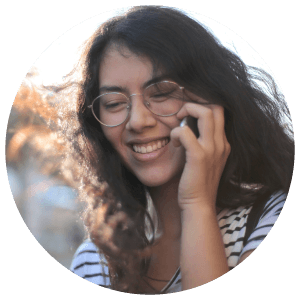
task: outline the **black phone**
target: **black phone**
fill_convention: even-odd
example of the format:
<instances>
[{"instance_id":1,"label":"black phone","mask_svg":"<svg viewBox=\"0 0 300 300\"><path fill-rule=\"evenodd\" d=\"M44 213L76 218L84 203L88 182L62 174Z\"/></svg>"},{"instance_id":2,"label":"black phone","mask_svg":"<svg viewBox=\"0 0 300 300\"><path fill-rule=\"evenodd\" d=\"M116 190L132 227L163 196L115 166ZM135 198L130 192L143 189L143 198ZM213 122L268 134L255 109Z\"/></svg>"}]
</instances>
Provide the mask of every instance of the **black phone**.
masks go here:
<instances>
[{"instance_id":1,"label":"black phone","mask_svg":"<svg viewBox=\"0 0 300 300\"><path fill-rule=\"evenodd\" d=\"M194 133L197 138L200 136L197 124L197 119L193 117L189 116L188 116L184 118L183 119L180 124L180 127L186 126L186 125L190 127Z\"/></svg>"}]
</instances>

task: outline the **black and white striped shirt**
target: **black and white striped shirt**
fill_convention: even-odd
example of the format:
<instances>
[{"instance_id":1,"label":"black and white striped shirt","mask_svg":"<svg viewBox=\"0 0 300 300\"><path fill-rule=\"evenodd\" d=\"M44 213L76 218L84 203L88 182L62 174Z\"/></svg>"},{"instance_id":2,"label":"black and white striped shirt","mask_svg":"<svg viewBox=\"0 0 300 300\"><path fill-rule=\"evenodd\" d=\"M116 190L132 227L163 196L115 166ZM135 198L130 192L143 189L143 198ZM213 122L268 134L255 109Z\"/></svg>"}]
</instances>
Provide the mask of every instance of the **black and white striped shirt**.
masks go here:
<instances>
[{"instance_id":1,"label":"black and white striped shirt","mask_svg":"<svg viewBox=\"0 0 300 300\"><path fill-rule=\"evenodd\" d=\"M243 244L248 216L253 206L244 206L234 209L223 209L218 215L218 220L225 247L228 264L230 270L237 265L241 256L248 251L255 250L267 235L273 226L279 215L286 199L286 194L282 192L277 192L271 196L270 200L265 205L263 212L255 229L250 235L246 245ZM90 240L86 240L77 250L74 256L71 267L71 271L83 278L98 285L110 288L109 273L107 264L103 255L100 255L95 245ZM160 293L169 293L181 291L181 274L179 268L172 278Z\"/></svg>"}]
</instances>

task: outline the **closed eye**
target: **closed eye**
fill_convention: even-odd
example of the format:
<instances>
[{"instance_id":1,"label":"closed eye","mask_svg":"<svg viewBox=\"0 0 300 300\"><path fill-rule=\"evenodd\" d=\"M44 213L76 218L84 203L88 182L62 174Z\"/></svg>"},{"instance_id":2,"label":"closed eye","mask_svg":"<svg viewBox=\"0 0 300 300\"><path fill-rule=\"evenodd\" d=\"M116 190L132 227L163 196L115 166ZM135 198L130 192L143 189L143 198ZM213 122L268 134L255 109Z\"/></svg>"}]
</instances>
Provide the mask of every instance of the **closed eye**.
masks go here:
<instances>
[{"instance_id":1,"label":"closed eye","mask_svg":"<svg viewBox=\"0 0 300 300\"><path fill-rule=\"evenodd\" d=\"M162 93L150 96L152 97L150 98L154 98L165 97L171 94L173 92L165 92L167 93Z\"/></svg>"},{"instance_id":2,"label":"closed eye","mask_svg":"<svg viewBox=\"0 0 300 300\"><path fill-rule=\"evenodd\" d=\"M104 103L103 104L104 109L112 112L117 111L124 109L126 109L128 105L128 102L126 101L122 101L118 102L114 102Z\"/></svg>"}]
</instances>

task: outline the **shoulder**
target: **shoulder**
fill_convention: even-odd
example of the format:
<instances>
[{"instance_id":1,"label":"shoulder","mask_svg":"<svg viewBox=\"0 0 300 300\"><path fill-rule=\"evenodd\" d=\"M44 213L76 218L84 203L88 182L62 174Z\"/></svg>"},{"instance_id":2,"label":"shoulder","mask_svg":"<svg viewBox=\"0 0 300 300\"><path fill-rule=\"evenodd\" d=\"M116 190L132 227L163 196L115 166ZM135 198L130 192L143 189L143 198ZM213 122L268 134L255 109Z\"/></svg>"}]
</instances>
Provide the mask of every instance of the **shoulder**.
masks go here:
<instances>
[{"instance_id":1,"label":"shoulder","mask_svg":"<svg viewBox=\"0 0 300 300\"><path fill-rule=\"evenodd\" d=\"M71 271L81 277L89 281L102 286L109 286L109 275L108 266L104 256L100 254L96 246L88 239L83 242L75 252L71 266Z\"/></svg>"},{"instance_id":2,"label":"shoulder","mask_svg":"<svg viewBox=\"0 0 300 300\"><path fill-rule=\"evenodd\" d=\"M225 228L230 226L230 223L232 228L234 223L237 225L246 224L248 216L252 209L252 205L247 205L245 206L241 206L237 208L229 208L223 209L219 212L218 217L218 221L221 228ZM287 195L284 191L279 191L272 194L270 198L266 201L260 217L260 222L270 217L278 217L281 211L286 200Z\"/></svg>"},{"instance_id":3,"label":"shoulder","mask_svg":"<svg viewBox=\"0 0 300 300\"><path fill-rule=\"evenodd\" d=\"M257 223L246 242L240 256L241 256L247 252L255 250L260 244L268 234L273 227L279 216L285 203L287 195L284 191L278 191L271 196L266 203L263 208L261 212Z\"/></svg>"},{"instance_id":4,"label":"shoulder","mask_svg":"<svg viewBox=\"0 0 300 300\"><path fill-rule=\"evenodd\" d=\"M286 193L280 191L273 194L272 195L265 204L260 216L258 223L249 238L246 244L244 244L244 237L246 232L248 217L252 209L252 205L243 206L236 208L226 208L219 212L218 219L220 230L222 235L229 267L231 269L236 266L241 256L248 251L255 250L271 229L278 218L286 199Z\"/></svg>"},{"instance_id":5,"label":"shoulder","mask_svg":"<svg viewBox=\"0 0 300 300\"><path fill-rule=\"evenodd\" d=\"M260 222L271 217L275 218L277 219L285 203L287 196L287 194L286 193L282 191L277 191L279 192L274 193L266 203L264 207L263 211L260 217Z\"/></svg>"},{"instance_id":6,"label":"shoulder","mask_svg":"<svg viewBox=\"0 0 300 300\"><path fill-rule=\"evenodd\" d=\"M218 220L219 226L222 236L229 268L230 270L237 265L239 256L243 248L243 242L246 228L247 220L248 215L251 210L251 206L250 205L246 206L242 206L237 208L227 208L222 210L218 215Z\"/></svg>"}]
</instances>

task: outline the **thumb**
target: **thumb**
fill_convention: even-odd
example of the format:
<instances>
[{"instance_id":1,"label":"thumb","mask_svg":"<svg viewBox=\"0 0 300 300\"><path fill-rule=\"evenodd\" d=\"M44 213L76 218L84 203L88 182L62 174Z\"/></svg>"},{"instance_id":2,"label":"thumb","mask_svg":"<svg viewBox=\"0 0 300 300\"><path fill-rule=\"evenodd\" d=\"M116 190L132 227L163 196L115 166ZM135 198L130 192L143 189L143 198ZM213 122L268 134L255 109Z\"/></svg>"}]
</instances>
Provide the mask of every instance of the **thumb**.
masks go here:
<instances>
[{"instance_id":1,"label":"thumb","mask_svg":"<svg viewBox=\"0 0 300 300\"><path fill-rule=\"evenodd\" d=\"M177 127L172 130L170 136L172 142L175 147L183 146L186 150L190 149L190 150L195 147L199 146L198 140L193 132L189 127L190 126L185 126L181 127Z\"/></svg>"},{"instance_id":2,"label":"thumb","mask_svg":"<svg viewBox=\"0 0 300 300\"><path fill-rule=\"evenodd\" d=\"M172 144L173 142L174 147L180 147L182 144L182 134L184 134L184 128L182 127L175 127L171 132L170 136L171 140Z\"/></svg>"},{"instance_id":3,"label":"thumb","mask_svg":"<svg viewBox=\"0 0 300 300\"><path fill-rule=\"evenodd\" d=\"M171 142L173 143L174 147L180 147L182 144L180 140L182 131L182 127L177 127L173 129L170 134Z\"/></svg>"}]
</instances>

